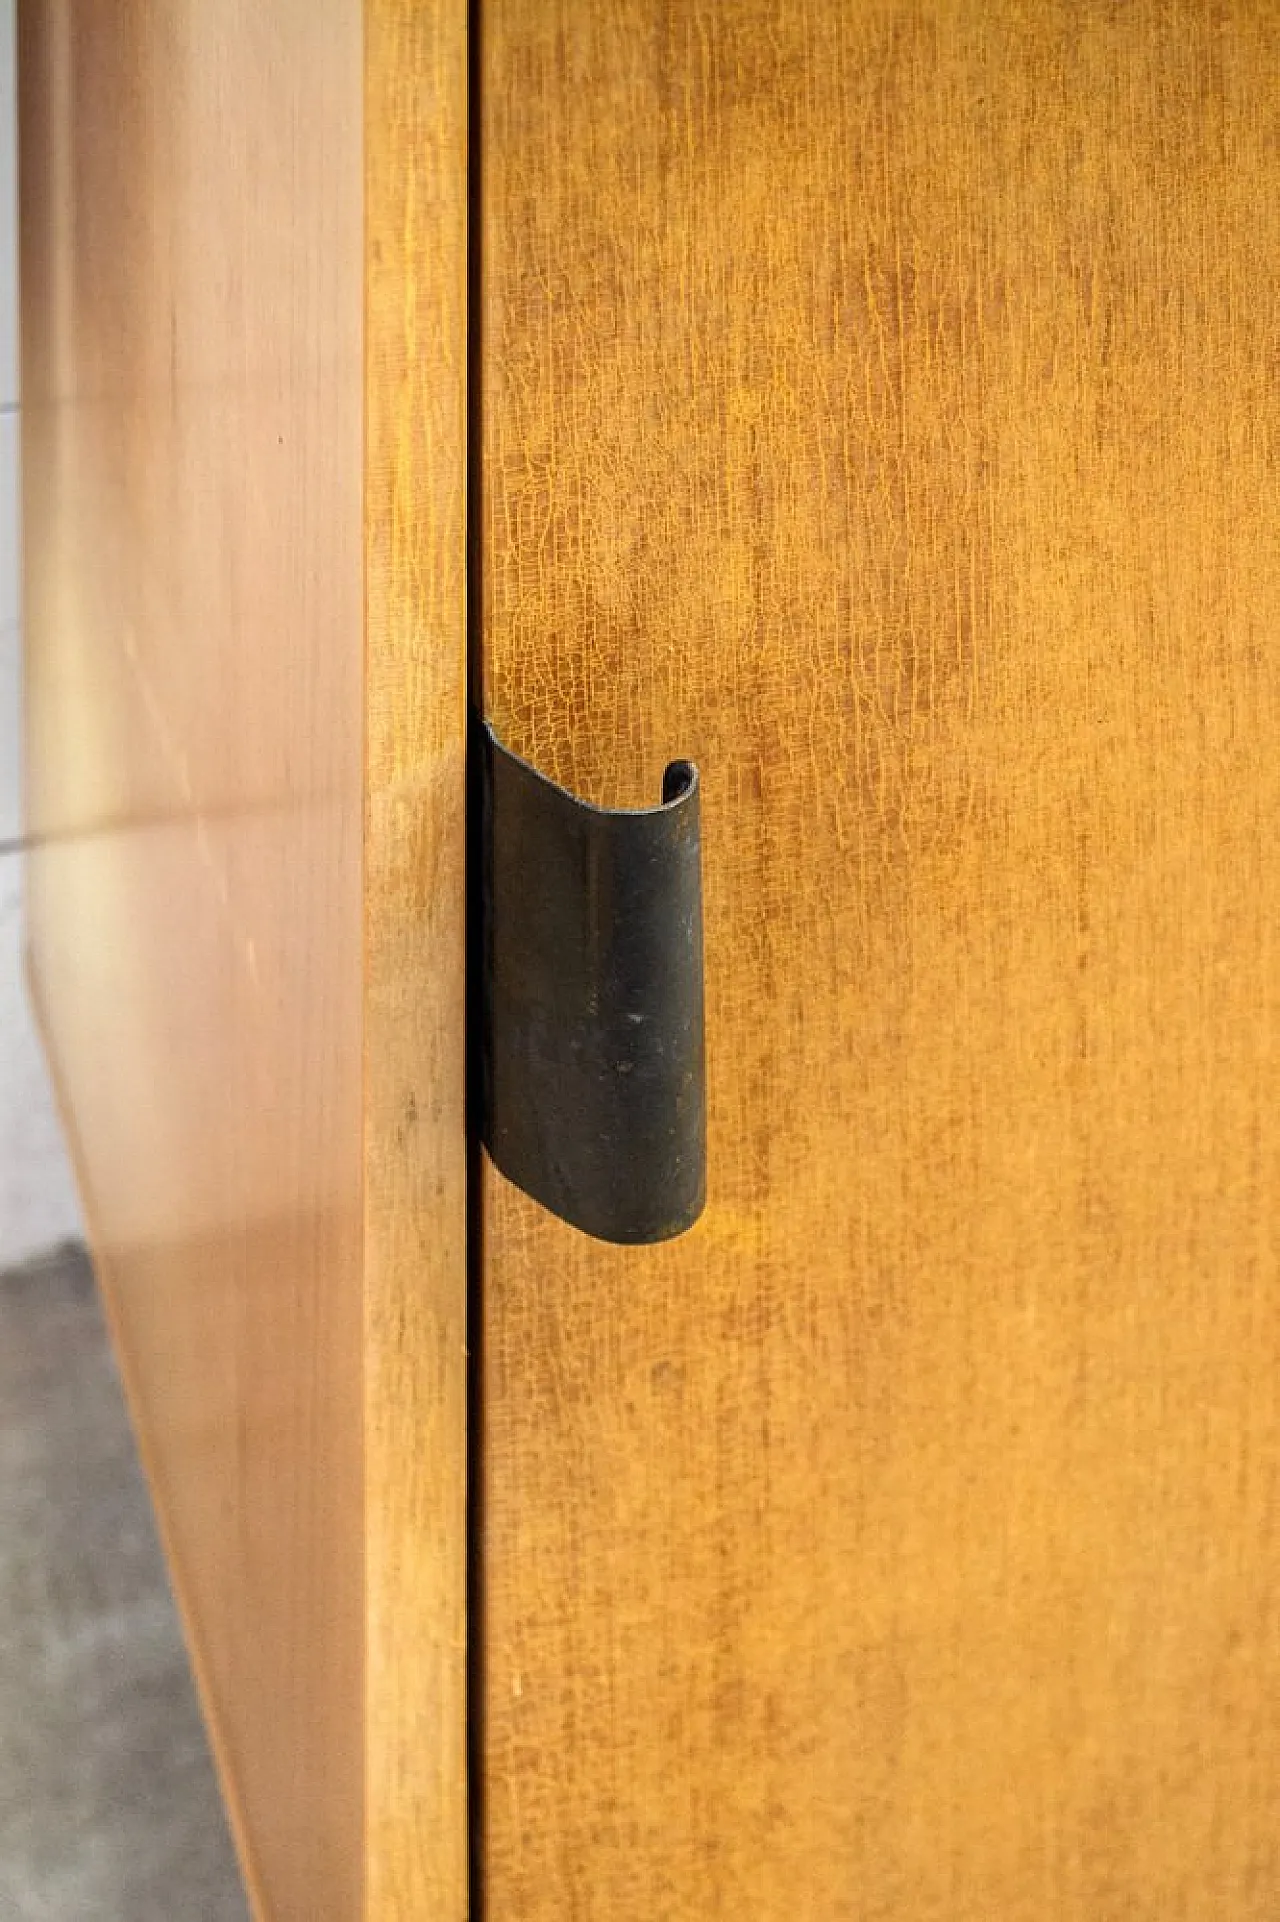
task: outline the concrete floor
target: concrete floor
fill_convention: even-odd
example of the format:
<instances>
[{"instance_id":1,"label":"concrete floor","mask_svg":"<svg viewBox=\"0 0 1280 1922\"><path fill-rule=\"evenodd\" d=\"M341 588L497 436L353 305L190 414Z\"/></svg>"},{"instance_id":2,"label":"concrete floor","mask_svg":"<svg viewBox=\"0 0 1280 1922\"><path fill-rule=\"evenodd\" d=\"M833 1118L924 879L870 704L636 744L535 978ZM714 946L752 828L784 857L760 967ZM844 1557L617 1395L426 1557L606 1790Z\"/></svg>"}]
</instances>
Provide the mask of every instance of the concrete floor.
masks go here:
<instances>
[{"instance_id":1,"label":"concrete floor","mask_svg":"<svg viewBox=\"0 0 1280 1922\"><path fill-rule=\"evenodd\" d=\"M69 1244L0 1274L0 1922L244 1922L247 1913L173 1605L87 1259Z\"/></svg>"}]
</instances>

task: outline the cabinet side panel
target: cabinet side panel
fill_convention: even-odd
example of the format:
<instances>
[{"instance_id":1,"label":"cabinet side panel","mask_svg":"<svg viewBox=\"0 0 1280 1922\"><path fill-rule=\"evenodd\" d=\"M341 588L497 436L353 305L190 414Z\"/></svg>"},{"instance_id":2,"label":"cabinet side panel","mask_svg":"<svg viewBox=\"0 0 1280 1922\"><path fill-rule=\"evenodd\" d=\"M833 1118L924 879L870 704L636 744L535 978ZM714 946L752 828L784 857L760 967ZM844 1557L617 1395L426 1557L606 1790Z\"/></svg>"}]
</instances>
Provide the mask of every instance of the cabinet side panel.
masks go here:
<instances>
[{"instance_id":1,"label":"cabinet side panel","mask_svg":"<svg viewBox=\"0 0 1280 1922\"><path fill-rule=\"evenodd\" d=\"M511 747L597 802L651 802L670 755L702 768L710 1117L709 1208L685 1240L642 1252L590 1244L490 1175L485 1182L486 1880L491 1922L1170 1922L1269 1922L1280 1876L1280 1613L1276 1606L1280 1485L1280 381L1280 10L1263 0L485 0L483 65L485 670L490 715Z\"/></svg>"},{"instance_id":2,"label":"cabinet side panel","mask_svg":"<svg viewBox=\"0 0 1280 1922\"><path fill-rule=\"evenodd\" d=\"M367 721L365 1147L368 1916L371 1922L459 1921L466 1913L465 1579L467 1154L464 1128L466 673L465 516L466 412L466 5L457 0L428 5L372 0L366 9L366 415Z\"/></svg>"},{"instance_id":3,"label":"cabinet side panel","mask_svg":"<svg viewBox=\"0 0 1280 1922\"><path fill-rule=\"evenodd\" d=\"M270 1922L355 1922L362 1905L361 997L362 273L361 9L355 2L34 0L21 8L21 231L30 937L32 976L75 1152L103 1285L249 1877Z\"/></svg>"}]
</instances>

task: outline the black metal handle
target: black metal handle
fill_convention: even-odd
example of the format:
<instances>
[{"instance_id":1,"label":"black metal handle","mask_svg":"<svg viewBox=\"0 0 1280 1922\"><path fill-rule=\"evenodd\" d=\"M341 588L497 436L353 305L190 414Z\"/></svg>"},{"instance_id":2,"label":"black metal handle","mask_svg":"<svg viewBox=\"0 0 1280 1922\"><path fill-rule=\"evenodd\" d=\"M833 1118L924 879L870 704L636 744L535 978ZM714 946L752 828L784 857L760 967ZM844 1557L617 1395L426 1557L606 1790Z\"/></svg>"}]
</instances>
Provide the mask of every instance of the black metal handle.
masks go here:
<instances>
[{"instance_id":1,"label":"black metal handle","mask_svg":"<svg viewBox=\"0 0 1280 1922\"><path fill-rule=\"evenodd\" d=\"M476 749L481 781L482 1137L503 1174L557 1215L591 1235L618 1243L650 1243L670 1238L691 1226L705 1206L706 1114L699 777L695 766L679 760L666 769L660 805L642 811L601 809L575 797L504 748L486 722L479 722Z\"/></svg>"}]
</instances>

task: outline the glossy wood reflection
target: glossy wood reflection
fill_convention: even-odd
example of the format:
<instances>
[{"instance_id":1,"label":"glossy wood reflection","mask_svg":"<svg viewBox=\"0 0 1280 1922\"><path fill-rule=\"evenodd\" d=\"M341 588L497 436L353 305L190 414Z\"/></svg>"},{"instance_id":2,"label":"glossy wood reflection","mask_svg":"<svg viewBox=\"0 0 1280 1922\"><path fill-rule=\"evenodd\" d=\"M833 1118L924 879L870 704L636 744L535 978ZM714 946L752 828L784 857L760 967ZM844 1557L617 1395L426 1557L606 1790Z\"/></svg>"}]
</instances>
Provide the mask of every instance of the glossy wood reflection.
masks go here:
<instances>
[{"instance_id":1,"label":"glossy wood reflection","mask_svg":"<svg viewBox=\"0 0 1280 1922\"><path fill-rule=\"evenodd\" d=\"M673 752L697 758L703 774L711 1135L711 1205L687 1240L644 1253L585 1242L490 1175L485 1184L486 1891L497 1922L727 1917L999 1922L1267 1921L1280 1877L1280 1631L1274 1606L1280 1434L1280 944L1280 653L1276 282L1280 279L1280 14L1255 3L751 0L673 8L661 0L486 0L483 72L486 683L489 712L515 750L599 801L641 801Z\"/></svg>"},{"instance_id":2,"label":"glossy wood reflection","mask_svg":"<svg viewBox=\"0 0 1280 1922\"><path fill-rule=\"evenodd\" d=\"M33 980L74 1146L97 1258L256 1907L273 1922L464 1913L463 1614L465 1148L462 1113L464 17L460 9L273 0L269 6L37 2L22 9L22 263L31 955Z\"/></svg>"}]
</instances>

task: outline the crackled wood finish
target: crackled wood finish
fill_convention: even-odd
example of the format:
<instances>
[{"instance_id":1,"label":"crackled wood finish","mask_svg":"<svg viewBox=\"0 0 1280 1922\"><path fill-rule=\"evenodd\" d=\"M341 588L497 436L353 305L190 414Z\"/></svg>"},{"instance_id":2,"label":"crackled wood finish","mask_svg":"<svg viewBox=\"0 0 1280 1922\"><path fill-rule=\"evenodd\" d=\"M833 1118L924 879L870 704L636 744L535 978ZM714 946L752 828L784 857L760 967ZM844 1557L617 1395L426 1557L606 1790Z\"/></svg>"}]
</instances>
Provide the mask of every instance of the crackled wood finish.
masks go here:
<instances>
[{"instance_id":1,"label":"crackled wood finish","mask_svg":"<svg viewBox=\"0 0 1280 1922\"><path fill-rule=\"evenodd\" d=\"M688 1239L650 1252L592 1245L485 1177L485 1877L494 1918L892 1918L892 1922L1268 1919L1280 1874L1280 1626L1275 1607L1280 1426L1280 649L1280 321L1280 13L1252 1L734 0L679 8L658 0L485 0L483 62L484 661L488 710L513 748L600 801L648 800L670 754L695 756L704 776L711 1125L710 1208Z\"/></svg>"}]
</instances>

